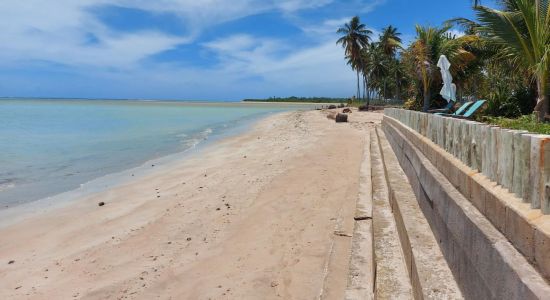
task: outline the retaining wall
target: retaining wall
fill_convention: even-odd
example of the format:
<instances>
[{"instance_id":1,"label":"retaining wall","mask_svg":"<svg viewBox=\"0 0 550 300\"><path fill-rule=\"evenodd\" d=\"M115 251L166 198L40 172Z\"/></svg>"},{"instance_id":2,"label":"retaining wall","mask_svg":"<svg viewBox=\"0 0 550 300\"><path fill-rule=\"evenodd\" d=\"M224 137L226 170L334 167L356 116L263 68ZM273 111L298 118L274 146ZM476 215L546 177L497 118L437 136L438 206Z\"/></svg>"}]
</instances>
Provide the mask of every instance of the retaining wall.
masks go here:
<instances>
[{"instance_id":1,"label":"retaining wall","mask_svg":"<svg viewBox=\"0 0 550 300\"><path fill-rule=\"evenodd\" d=\"M530 204L532 209L541 209L542 214L550 214L550 135L530 134L524 131L504 129L496 126L471 121L407 110L392 108L384 109L384 114L399 121L433 142L457 158L469 167L481 173L491 180L514 194L524 202Z\"/></svg>"},{"instance_id":2,"label":"retaining wall","mask_svg":"<svg viewBox=\"0 0 550 300\"><path fill-rule=\"evenodd\" d=\"M396 155L412 186L420 206L438 240L444 255L465 297L469 299L541 299L550 294L550 285L538 271L548 271L548 247L550 243L547 233L539 232L540 243L536 242L538 229L525 215L517 214L516 207L507 203L511 198L507 197L509 193L493 184L482 175L467 166L422 135L393 118L385 116L381 125ZM548 220L549 216L538 213L535 218ZM538 261L534 252L539 252L541 256ZM529 206L515 198L520 205ZM421 123L429 118L417 119ZM524 252L530 252L531 256L527 257ZM490 218L488 212L494 212ZM518 244L523 251L519 252Z\"/></svg>"}]
</instances>

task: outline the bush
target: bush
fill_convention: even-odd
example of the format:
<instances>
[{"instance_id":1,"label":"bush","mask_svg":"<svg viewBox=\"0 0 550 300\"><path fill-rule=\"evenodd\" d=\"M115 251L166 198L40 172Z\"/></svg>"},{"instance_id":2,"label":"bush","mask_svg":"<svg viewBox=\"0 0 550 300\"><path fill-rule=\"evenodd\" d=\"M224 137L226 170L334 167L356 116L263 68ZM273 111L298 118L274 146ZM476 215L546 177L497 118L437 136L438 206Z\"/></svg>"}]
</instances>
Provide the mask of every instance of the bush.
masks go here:
<instances>
[{"instance_id":1,"label":"bush","mask_svg":"<svg viewBox=\"0 0 550 300\"><path fill-rule=\"evenodd\" d=\"M550 123L543 123L539 122L534 114L530 115L524 115L518 118L514 119L499 117L484 117L484 121L496 125L500 127L505 128L520 130L526 130L533 133L550 134Z\"/></svg>"},{"instance_id":2,"label":"bush","mask_svg":"<svg viewBox=\"0 0 550 300\"><path fill-rule=\"evenodd\" d=\"M516 118L522 115L527 115L532 113L536 102L535 92L530 87L523 87L513 90L506 86L501 86L492 90L487 99L488 103L485 112L485 114L496 117Z\"/></svg>"},{"instance_id":3,"label":"bush","mask_svg":"<svg viewBox=\"0 0 550 300\"><path fill-rule=\"evenodd\" d=\"M515 90L512 96L518 104L522 115L528 115L532 113L536 104L536 90L531 87L523 87Z\"/></svg>"},{"instance_id":4,"label":"bush","mask_svg":"<svg viewBox=\"0 0 550 300\"><path fill-rule=\"evenodd\" d=\"M419 111L422 110L422 102L414 98L410 98L404 102L403 107L404 109L411 110Z\"/></svg>"},{"instance_id":5,"label":"bush","mask_svg":"<svg viewBox=\"0 0 550 300\"><path fill-rule=\"evenodd\" d=\"M517 117L521 115L521 111L520 107L517 102L512 96L512 92L508 88L502 87L496 88L489 94L485 111L485 114L492 116L499 117L505 117L512 118Z\"/></svg>"}]
</instances>

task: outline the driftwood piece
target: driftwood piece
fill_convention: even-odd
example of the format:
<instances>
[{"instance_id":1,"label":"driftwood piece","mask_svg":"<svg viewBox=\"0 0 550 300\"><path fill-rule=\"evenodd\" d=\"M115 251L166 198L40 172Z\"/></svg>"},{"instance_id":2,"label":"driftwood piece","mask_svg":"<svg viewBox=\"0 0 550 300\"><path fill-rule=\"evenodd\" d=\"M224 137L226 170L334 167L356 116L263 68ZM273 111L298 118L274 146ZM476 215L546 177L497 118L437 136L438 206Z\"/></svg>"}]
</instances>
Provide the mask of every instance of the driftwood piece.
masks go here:
<instances>
[{"instance_id":1,"label":"driftwood piece","mask_svg":"<svg viewBox=\"0 0 550 300\"><path fill-rule=\"evenodd\" d=\"M344 122L348 122L348 115L346 114L338 113L336 116L335 120L337 123Z\"/></svg>"}]
</instances>

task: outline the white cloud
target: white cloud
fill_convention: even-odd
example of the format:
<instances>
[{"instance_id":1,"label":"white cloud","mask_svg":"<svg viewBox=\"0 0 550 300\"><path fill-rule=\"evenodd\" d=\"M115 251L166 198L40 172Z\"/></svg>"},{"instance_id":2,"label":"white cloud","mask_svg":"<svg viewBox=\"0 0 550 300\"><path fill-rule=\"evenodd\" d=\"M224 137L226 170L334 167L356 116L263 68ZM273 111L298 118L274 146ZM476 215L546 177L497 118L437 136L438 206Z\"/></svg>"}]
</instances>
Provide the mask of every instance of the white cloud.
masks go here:
<instances>
[{"instance_id":1,"label":"white cloud","mask_svg":"<svg viewBox=\"0 0 550 300\"><path fill-rule=\"evenodd\" d=\"M289 12L322 6L333 0L301 0L269 1L235 0L230 1L216 0L155 0L58 0L46 2L38 0L3 0L0 4L2 15L0 19L0 39L6 42L0 43L0 54L3 62L26 60L45 60L65 64L80 64L117 67L129 66L148 56L174 47L179 44L190 42L206 27L266 11L275 10ZM111 5L139 9L155 13L170 13L180 16L189 28L188 36L175 36L160 32L146 32L127 34L116 32L102 24L89 13L89 8L103 5ZM86 45L86 38L91 33L99 40L100 45Z\"/></svg>"},{"instance_id":2,"label":"white cloud","mask_svg":"<svg viewBox=\"0 0 550 300\"><path fill-rule=\"evenodd\" d=\"M334 1L331 0L280 0L282 1L277 1L275 2L278 8L284 11L291 12L303 9L308 9L321 7L330 3Z\"/></svg>"},{"instance_id":3,"label":"white cloud","mask_svg":"<svg viewBox=\"0 0 550 300\"><path fill-rule=\"evenodd\" d=\"M254 46L256 42L252 36L245 34L238 34L224 38L215 40L204 44L204 46L213 50L222 52L225 51L233 52L234 51L240 51L245 49L249 49Z\"/></svg>"},{"instance_id":4,"label":"white cloud","mask_svg":"<svg viewBox=\"0 0 550 300\"><path fill-rule=\"evenodd\" d=\"M319 90L318 96L330 92L326 89L333 89L335 85L340 85L343 89L335 89L340 92L347 87L353 86L353 75L344 62L342 49L332 40L326 40L303 49L291 51L283 42L276 39L258 38L248 35L235 35L206 44L205 47L209 48L221 61L220 65L211 71L210 76L227 78L235 83L253 76L270 84L261 86L266 90L272 90L276 88L279 92L295 90L301 88L305 90Z\"/></svg>"},{"instance_id":5,"label":"white cloud","mask_svg":"<svg viewBox=\"0 0 550 300\"><path fill-rule=\"evenodd\" d=\"M0 5L1 16L0 21L0 39L6 42L0 43L0 57L2 62L15 64L25 61L46 61L68 65L125 68L131 67L140 60L146 57L188 41L187 37L178 37L159 32L151 31L136 33L119 33L108 28L96 20L86 10L93 4L109 3L105 1L82 0L78 1L62 0L46 4L42 1L30 0L28 1L3 1ZM99 42L91 45L86 42L90 35L96 36Z\"/></svg>"},{"instance_id":6,"label":"white cloud","mask_svg":"<svg viewBox=\"0 0 550 300\"><path fill-rule=\"evenodd\" d=\"M75 73L93 77L95 81L84 80L75 86L76 91L94 91L98 97L114 81L120 86L119 92L130 97L146 97L153 91L161 91L159 97L180 94L193 98L207 99L220 91L234 92L252 77L256 84L246 86L252 97L279 95L283 92L300 95L300 91L312 90L319 91L316 95L341 95L343 91L353 90L354 75L345 64L341 48L335 44L335 30L349 20L350 16L345 15L317 22L293 18L300 10L320 8L330 4L344 5L333 0L273 0L269 1L253 0L94 0L54 0L47 3L39 0L1 0L0 5L0 40L0 64L15 66L35 61L43 61L69 66ZM183 44L192 43L206 28L244 17L270 11L280 12L296 23L311 39L305 46L296 48L295 41L258 36L242 33L219 37L201 45L220 62L214 68L193 68L164 63L148 64L146 69L139 64L143 59ZM122 32L108 27L96 19L89 8L104 5L118 6L138 9L155 13L168 13L178 15L189 30L186 34L179 36L156 30L133 32ZM362 8L357 12L372 10L381 0L354 0L348 5ZM64 84L45 80L39 92L50 93ZM90 36L94 36L98 42L89 43Z\"/></svg>"}]
</instances>

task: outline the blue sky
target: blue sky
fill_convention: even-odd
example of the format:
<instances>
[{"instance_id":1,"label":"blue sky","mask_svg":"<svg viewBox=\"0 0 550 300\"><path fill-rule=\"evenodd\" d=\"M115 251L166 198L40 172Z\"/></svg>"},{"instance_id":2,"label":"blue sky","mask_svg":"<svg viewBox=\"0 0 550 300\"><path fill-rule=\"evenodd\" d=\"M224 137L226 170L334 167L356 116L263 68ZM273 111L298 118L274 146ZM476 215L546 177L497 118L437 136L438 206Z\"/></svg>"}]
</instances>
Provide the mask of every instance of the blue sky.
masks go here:
<instances>
[{"instance_id":1,"label":"blue sky","mask_svg":"<svg viewBox=\"0 0 550 300\"><path fill-rule=\"evenodd\" d=\"M262 98L272 96L316 96L349 97L354 93L354 74L345 64L342 49L335 44L337 28L354 15L359 15L364 23L375 32L390 24L398 28L406 42L414 39L414 24L440 25L444 20L458 16L473 17L469 0L351 0L345 1L323 0L232 0L53 0L48 3L38 0L1 0L0 37L0 96L169 99L216 100L238 100L249 97Z\"/></svg>"}]
</instances>

